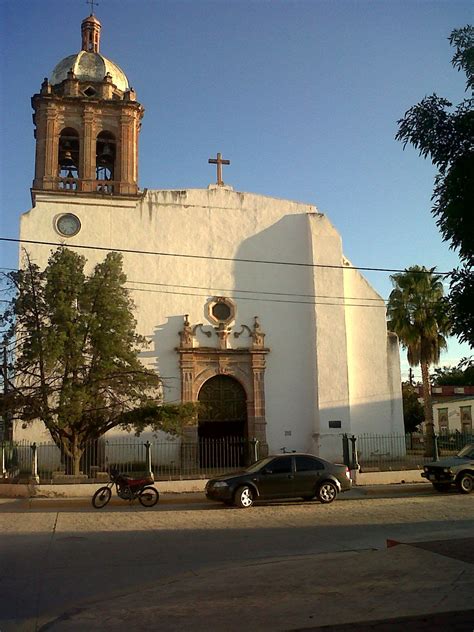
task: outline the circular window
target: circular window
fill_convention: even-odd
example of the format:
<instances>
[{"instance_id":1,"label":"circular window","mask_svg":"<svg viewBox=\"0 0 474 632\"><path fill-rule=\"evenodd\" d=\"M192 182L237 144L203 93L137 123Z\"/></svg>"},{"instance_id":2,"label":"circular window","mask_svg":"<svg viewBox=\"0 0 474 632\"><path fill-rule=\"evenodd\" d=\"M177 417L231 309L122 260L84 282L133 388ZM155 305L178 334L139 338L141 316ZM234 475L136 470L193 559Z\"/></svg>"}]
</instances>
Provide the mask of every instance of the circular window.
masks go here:
<instances>
[{"instance_id":1,"label":"circular window","mask_svg":"<svg viewBox=\"0 0 474 632\"><path fill-rule=\"evenodd\" d=\"M234 303L229 299L225 297L216 297L209 302L207 306L207 311L209 320L217 324L229 324L235 317L236 311Z\"/></svg>"},{"instance_id":2,"label":"circular window","mask_svg":"<svg viewBox=\"0 0 474 632\"><path fill-rule=\"evenodd\" d=\"M212 314L216 320L222 321L226 321L230 318L231 314L231 310L229 306L225 303L220 302L216 304L212 307Z\"/></svg>"},{"instance_id":3,"label":"circular window","mask_svg":"<svg viewBox=\"0 0 474 632\"><path fill-rule=\"evenodd\" d=\"M79 218L73 214L68 213L62 215L57 219L56 224L57 229L60 234L68 237L76 235L81 229L81 224Z\"/></svg>"}]
</instances>

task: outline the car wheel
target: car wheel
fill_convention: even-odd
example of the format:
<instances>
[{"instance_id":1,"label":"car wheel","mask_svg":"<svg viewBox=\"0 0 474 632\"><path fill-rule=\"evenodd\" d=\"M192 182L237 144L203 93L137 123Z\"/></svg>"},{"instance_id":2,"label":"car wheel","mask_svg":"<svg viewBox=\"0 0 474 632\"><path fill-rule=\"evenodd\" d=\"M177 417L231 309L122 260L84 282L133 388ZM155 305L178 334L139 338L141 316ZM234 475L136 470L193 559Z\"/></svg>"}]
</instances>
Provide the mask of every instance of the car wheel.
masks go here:
<instances>
[{"instance_id":1,"label":"car wheel","mask_svg":"<svg viewBox=\"0 0 474 632\"><path fill-rule=\"evenodd\" d=\"M445 492L449 490L451 486L448 482L448 484L444 483L434 483L432 484L434 489L439 492Z\"/></svg>"},{"instance_id":2,"label":"car wheel","mask_svg":"<svg viewBox=\"0 0 474 632\"><path fill-rule=\"evenodd\" d=\"M336 485L330 481L326 481L322 483L318 490L317 497L320 502L326 504L333 502L337 496L338 491Z\"/></svg>"},{"instance_id":3,"label":"car wheel","mask_svg":"<svg viewBox=\"0 0 474 632\"><path fill-rule=\"evenodd\" d=\"M253 504L253 492L251 488L247 486L242 486L237 490L234 498L234 502L237 507L244 508L250 508Z\"/></svg>"},{"instance_id":4,"label":"car wheel","mask_svg":"<svg viewBox=\"0 0 474 632\"><path fill-rule=\"evenodd\" d=\"M463 472L460 476L457 481L457 488L461 493L468 494L472 492L474 485L474 479L472 475L467 472Z\"/></svg>"}]
</instances>

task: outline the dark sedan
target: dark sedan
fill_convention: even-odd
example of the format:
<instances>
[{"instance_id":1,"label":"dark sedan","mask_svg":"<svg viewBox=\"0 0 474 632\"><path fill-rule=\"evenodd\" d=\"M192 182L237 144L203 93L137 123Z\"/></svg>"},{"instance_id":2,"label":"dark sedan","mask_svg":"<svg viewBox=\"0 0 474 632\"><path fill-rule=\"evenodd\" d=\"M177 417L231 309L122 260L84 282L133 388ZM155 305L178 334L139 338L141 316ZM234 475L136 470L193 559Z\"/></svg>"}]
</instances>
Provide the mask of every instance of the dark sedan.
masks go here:
<instances>
[{"instance_id":1,"label":"dark sedan","mask_svg":"<svg viewBox=\"0 0 474 632\"><path fill-rule=\"evenodd\" d=\"M334 464L314 455L297 453L266 457L256 462L243 471L219 476L209 480L206 486L206 494L207 498L244 508L251 507L257 500L267 500L301 498L305 500L310 500L316 497L321 503L330 503L336 498L339 492L348 491L351 487L352 483L349 469L344 465Z\"/></svg>"},{"instance_id":2,"label":"dark sedan","mask_svg":"<svg viewBox=\"0 0 474 632\"><path fill-rule=\"evenodd\" d=\"M455 456L448 457L429 463L424 466L422 476L432 483L433 487L438 491L446 491L454 484L461 493L469 494L474 488L474 444L468 444Z\"/></svg>"}]
</instances>

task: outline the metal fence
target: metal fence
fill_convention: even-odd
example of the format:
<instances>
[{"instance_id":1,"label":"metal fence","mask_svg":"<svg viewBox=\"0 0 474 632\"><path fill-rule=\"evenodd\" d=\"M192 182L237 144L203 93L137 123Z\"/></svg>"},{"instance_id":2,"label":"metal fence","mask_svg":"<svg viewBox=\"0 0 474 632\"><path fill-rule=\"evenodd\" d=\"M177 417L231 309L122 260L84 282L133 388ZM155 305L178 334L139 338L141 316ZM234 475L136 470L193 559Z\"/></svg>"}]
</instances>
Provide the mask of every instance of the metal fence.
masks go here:
<instances>
[{"instance_id":1,"label":"metal fence","mask_svg":"<svg viewBox=\"0 0 474 632\"><path fill-rule=\"evenodd\" d=\"M218 474L243 468L259 458L259 443L256 439L248 440L238 437L228 437L221 439L201 439L196 442L184 442L178 438L170 441L145 441L139 437L129 437L108 439L104 437L87 445L81 458L79 482L94 482L108 480L108 473L113 467L127 474L137 476L151 472L156 480L177 480L193 478L207 478ZM61 483L70 482L73 471L71 459L53 442L39 443L21 442L0 443L0 475L9 480L29 480L33 478L43 483Z\"/></svg>"},{"instance_id":2,"label":"metal fence","mask_svg":"<svg viewBox=\"0 0 474 632\"><path fill-rule=\"evenodd\" d=\"M259 442L255 439L247 440L240 437L228 437L221 439L200 439L195 442L187 442L177 438L167 441L145 441L139 437L116 437L109 439L103 437L87 445L82 457L80 467L81 473L76 482L101 482L108 479L109 468L116 468L125 473L136 476L151 472L156 480L179 480L195 478L207 478L226 472L239 470L260 458ZM433 456L427 453L426 437L420 433L387 435L367 434L342 436L344 460L351 468L359 468L361 472L419 469L426 463L433 460ZM34 479L43 483L71 483L72 465L70 458L53 442L36 444L25 441L0 443L0 476L5 480L22 481ZM435 436L436 453L441 457L455 454L468 443L474 443L474 436L470 433L449 433Z\"/></svg>"},{"instance_id":3,"label":"metal fence","mask_svg":"<svg viewBox=\"0 0 474 632\"><path fill-rule=\"evenodd\" d=\"M356 436L356 450L359 467L361 472L417 469L422 469L423 465L437 458L454 455L466 445L474 442L474 436L470 433L455 433L435 435L434 455L432 450L427 450L427 443L426 436L420 433L382 435L372 434L362 434Z\"/></svg>"}]
</instances>

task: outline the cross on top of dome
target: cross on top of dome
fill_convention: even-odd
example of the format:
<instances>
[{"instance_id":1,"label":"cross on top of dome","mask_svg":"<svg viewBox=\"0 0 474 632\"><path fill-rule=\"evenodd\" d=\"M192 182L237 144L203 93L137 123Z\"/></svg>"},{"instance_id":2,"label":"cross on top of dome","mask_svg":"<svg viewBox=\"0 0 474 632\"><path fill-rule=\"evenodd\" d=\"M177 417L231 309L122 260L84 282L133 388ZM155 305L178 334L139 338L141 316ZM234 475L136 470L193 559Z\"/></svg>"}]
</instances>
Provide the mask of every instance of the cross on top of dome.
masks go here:
<instances>
[{"instance_id":1,"label":"cross on top of dome","mask_svg":"<svg viewBox=\"0 0 474 632\"><path fill-rule=\"evenodd\" d=\"M94 13L94 6L99 6L99 4L98 2L94 2L94 0L86 0L86 4L90 4L91 8L91 17Z\"/></svg>"}]
</instances>

